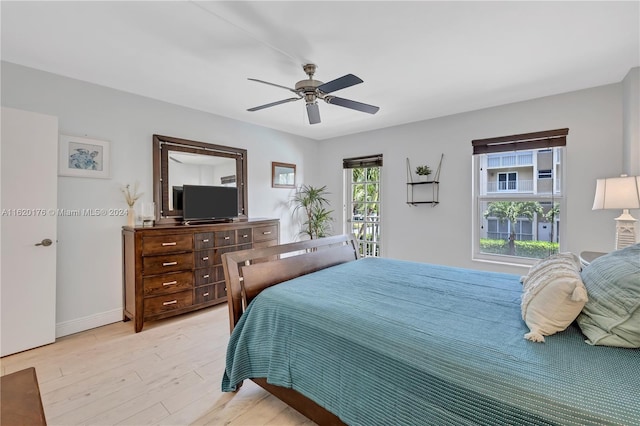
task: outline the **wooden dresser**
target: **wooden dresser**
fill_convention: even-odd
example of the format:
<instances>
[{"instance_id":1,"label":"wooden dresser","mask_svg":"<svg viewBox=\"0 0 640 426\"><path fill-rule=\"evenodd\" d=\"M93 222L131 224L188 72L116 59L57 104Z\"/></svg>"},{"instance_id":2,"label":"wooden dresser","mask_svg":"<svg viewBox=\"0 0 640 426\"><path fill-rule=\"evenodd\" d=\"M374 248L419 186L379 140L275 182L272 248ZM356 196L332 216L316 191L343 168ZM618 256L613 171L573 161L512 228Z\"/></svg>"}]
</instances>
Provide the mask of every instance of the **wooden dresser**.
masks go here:
<instances>
[{"instance_id":1,"label":"wooden dresser","mask_svg":"<svg viewBox=\"0 0 640 426\"><path fill-rule=\"evenodd\" d=\"M250 219L246 221L201 225L173 225L150 227L124 227L122 231L123 242L124 320L134 320L135 332L141 331L145 321L157 320L226 302L226 287L221 260L222 253L271 246L279 244L279 219Z\"/></svg>"}]
</instances>

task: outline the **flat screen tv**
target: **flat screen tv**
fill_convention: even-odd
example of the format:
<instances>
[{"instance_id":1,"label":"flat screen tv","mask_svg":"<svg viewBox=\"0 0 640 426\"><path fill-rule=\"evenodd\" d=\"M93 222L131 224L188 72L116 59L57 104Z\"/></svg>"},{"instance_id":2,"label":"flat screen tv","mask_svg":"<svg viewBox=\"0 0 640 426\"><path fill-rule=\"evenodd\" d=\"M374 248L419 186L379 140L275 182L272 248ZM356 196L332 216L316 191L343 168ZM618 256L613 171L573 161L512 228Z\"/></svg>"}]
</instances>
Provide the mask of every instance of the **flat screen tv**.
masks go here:
<instances>
[{"instance_id":1,"label":"flat screen tv","mask_svg":"<svg viewBox=\"0 0 640 426\"><path fill-rule=\"evenodd\" d=\"M238 216L238 192L236 187L209 186L193 185L183 185L182 201L183 217L184 221L200 221L222 219L230 219Z\"/></svg>"}]
</instances>

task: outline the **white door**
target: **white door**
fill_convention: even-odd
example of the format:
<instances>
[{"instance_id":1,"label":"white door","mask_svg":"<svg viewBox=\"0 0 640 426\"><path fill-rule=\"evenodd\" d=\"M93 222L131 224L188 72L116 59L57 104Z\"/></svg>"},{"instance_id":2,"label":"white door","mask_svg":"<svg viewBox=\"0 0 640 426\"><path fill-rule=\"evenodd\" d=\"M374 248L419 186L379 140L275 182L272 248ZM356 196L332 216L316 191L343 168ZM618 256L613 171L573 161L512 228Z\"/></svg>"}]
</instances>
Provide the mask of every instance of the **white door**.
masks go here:
<instances>
[{"instance_id":1,"label":"white door","mask_svg":"<svg viewBox=\"0 0 640 426\"><path fill-rule=\"evenodd\" d=\"M56 117L2 107L0 156L1 170L1 245L0 258L1 262L0 285L0 357L54 342L55 335L56 279L56 230L58 121Z\"/></svg>"},{"instance_id":2,"label":"white door","mask_svg":"<svg viewBox=\"0 0 640 426\"><path fill-rule=\"evenodd\" d=\"M537 240L540 241L551 241L551 232L552 224L549 222L538 222L538 231Z\"/></svg>"}]
</instances>

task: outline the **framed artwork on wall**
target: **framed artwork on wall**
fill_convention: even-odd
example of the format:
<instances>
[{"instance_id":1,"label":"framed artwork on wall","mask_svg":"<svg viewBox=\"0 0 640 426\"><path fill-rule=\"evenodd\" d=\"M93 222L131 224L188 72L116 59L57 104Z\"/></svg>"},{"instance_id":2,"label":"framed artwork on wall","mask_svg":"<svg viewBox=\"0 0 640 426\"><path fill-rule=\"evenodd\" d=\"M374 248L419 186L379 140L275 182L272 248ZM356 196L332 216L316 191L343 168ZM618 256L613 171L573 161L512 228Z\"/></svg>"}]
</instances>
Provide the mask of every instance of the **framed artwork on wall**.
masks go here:
<instances>
[{"instance_id":1,"label":"framed artwork on wall","mask_svg":"<svg viewBox=\"0 0 640 426\"><path fill-rule=\"evenodd\" d=\"M295 188L295 182L296 166L295 164L276 162L272 162L272 188Z\"/></svg>"},{"instance_id":2,"label":"framed artwork on wall","mask_svg":"<svg viewBox=\"0 0 640 426\"><path fill-rule=\"evenodd\" d=\"M67 176L97 178L110 178L110 145L108 141L99 140L67 135L60 135L59 142L59 167L58 174L61 176Z\"/></svg>"}]
</instances>

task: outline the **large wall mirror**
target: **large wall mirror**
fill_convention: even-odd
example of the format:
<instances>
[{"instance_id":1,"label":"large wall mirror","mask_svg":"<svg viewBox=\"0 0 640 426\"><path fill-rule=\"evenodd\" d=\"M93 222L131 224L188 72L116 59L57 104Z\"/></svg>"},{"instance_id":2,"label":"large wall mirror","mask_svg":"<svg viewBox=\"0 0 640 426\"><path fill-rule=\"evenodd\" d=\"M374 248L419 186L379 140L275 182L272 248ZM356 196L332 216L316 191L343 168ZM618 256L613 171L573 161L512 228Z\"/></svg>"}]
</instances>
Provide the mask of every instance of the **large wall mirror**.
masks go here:
<instances>
[{"instance_id":1,"label":"large wall mirror","mask_svg":"<svg viewBox=\"0 0 640 426\"><path fill-rule=\"evenodd\" d=\"M246 150L237 148L158 135L153 135L153 170L154 200L156 208L156 223L163 224L182 222L182 185L234 186L238 188L238 216L246 219L248 210L246 180L247 154Z\"/></svg>"}]
</instances>

